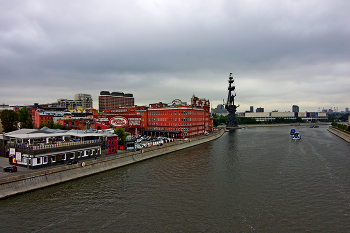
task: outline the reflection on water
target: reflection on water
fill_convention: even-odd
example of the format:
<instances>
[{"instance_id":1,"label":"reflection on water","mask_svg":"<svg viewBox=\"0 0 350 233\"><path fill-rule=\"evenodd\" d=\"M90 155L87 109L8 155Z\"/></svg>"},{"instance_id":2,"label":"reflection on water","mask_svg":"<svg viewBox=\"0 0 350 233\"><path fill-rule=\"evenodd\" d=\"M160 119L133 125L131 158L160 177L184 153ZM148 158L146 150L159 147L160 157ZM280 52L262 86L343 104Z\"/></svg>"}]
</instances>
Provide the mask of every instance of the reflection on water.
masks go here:
<instances>
[{"instance_id":1,"label":"reflection on water","mask_svg":"<svg viewBox=\"0 0 350 233\"><path fill-rule=\"evenodd\" d=\"M291 232L295 231L328 232L350 232L350 209L350 149L349 144L327 132L325 125L319 128L297 127L302 136L301 141L292 141L289 135L290 127L247 128L224 134L220 139L181 151L110 171L43 189L5 199L0 201L2 223L0 227L0 232L10 232L9 229L15 229L15 232L255 232Z\"/></svg>"}]
</instances>

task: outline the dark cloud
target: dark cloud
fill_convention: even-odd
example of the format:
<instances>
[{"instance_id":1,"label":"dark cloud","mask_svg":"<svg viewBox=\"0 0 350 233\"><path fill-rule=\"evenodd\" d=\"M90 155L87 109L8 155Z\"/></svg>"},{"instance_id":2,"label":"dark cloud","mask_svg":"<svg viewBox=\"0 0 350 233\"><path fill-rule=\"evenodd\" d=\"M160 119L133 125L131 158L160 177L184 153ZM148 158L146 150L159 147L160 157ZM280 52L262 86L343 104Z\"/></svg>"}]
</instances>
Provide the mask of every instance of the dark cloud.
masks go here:
<instances>
[{"instance_id":1,"label":"dark cloud","mask_svg":"<svg viewBox=\"0 0 350 233\"><path fill-rule=\"evenodd\" d=\"M234 73L237 95L236 101L241 104L240 111L248 110L250 105L264 107L268 111L277 109L281 111L291 110L291 105L298 104L303 110L316 111L318 107L337 107L341 110L348 106L349 66L349 37L350 31L348 10L350 5L347 1L224 1L133 1L1 1L0 18L0 75L2 84L0 96L1 102L9 104L27 104L52 102L59 98L73 98L75 93L89 93L93 95L96 107L100 90L121 91L134 94L137 104L146 104L159 101L170 102L177 97L188 102L193 93L200 97L210 99L214 107L226 98L227 80L229 72Z\"/></svg>"}]
</instances>

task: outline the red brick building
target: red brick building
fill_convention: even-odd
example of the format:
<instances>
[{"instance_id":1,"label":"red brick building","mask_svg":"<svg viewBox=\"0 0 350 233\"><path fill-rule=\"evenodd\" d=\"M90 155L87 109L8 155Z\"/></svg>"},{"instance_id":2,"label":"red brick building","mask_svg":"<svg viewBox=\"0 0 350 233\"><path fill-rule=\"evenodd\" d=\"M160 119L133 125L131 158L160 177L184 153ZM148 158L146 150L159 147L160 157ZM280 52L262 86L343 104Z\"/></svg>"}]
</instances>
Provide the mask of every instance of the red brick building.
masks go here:
<instances>
[{"instance_id":1,"label":"red brick building","mask_svg":"<svg viewBox=\"0 0 350 233\"><path fill-rule=\"evenodd\" d=\"M168 106L164 105L160 106L156 104L152 104L153 107L148 108L147 115L148 113L148 119L147 130L142 131L145 133L157 136L158 135L163 135L178 138L188 138L193 137L207 133L213 130L213 121L210 115L210 102L204 99L200 99L194 96L193 96L191 100L191 105L184 104L179 100L174 100L172 105Z\"/></svg>"},{"instance_id":2,"label":"red brick building","mask_svg":"<svg viewBox=\"0 0 350 233\"><path fill-rule=\"evenodd\" d=\"M46 123L53 122L53 117L56 115L53 115L53 114L38 110L37 109L34 113L34 128L39 128L40 123Z\"/></svg>"},{"instance_id":3,"label":"red brick building","mask_svg":"<svg viewBox=\"0 0 350 233\"><path fill-rule=\"evenodd\" d=\"M64 129L69 130L73 129L76 130L85 130L91 128L96 129L96 122L92 115L87 117L72 117L72 115L64 115L63 117L57 118L56 119L56 123L58 123L64 126Z\"/></svg>"},{"instance_id":4,"label":"red brick building","mask_svg":"<svg viewBox=\"0 0 350 233\"><path fill-rule=\"evenodd\" d=\"M96 123L96 129L105 129L122 127L126 131L132 134L140 134L142 127L146 124L144 116L146 111L146 107L132 106L134 107L124 107L112 110L106 110L100 114L98 111L92 111L94 119Z\"/></svg>"},{"instance_id":5,"label":"red brick building","mask_svg":"<svg viewBox=\"0 0 350 233\"><path fill-rule=\"evenodd\" d=\"M96 124L96 129L104 129L120 127L133 134L138 134L154 136L164 136L174 138L189 138L204 134L213 130L213 120L210 115L210 104L209 100L201 99L193 95L191 99L191 104L189 105L179 100L174 100L171 104L159 103L150 104L149 107L143 106L136 106L122 107L111 109L107 109L102 112L98 112L97 110L92 111Z\"/></svg>"},{"instance_id":6,"label":"red brick building","mask_svg":"<svg viewBox=\"0 0 350 233\"><path fill-rule=\"evenodd\" d=\"M106 110L117 109L117 108L134 106L134 99L133 94L125 94L122 92L114 92L110 93L109 91L102 91L100 92L99 101L99 111L102 112Z\"/></svg>"},{"instance_id":7,"label":"red brick building","mask_svg":"<svg viewBox=\"0 0 350 233\"><path fill-rule=\"evenodd\" d=\"M108 136L107 138L107 142L108 154L113 154L117 153L118 147L118 136Z\"/></svg>"},{"instance_id":8,"label":"red brick building","mask_svg":"<svg viewBox=\"0 0 350 233\"><path fill-rule=\"evenodd\" d=\"M39 104L33 104L35 105L25 106L17 106L13 107L14 111L18 113L19 109L26 107L30 113L34 127L34 128L38 128L41 122L42 123L48 123L54 119L52 118L59 116L63 116L63 115L66 110L65 108L55 107L49 107L48 104L44 104L37 105Z\"/></svg>"}]
</instances>

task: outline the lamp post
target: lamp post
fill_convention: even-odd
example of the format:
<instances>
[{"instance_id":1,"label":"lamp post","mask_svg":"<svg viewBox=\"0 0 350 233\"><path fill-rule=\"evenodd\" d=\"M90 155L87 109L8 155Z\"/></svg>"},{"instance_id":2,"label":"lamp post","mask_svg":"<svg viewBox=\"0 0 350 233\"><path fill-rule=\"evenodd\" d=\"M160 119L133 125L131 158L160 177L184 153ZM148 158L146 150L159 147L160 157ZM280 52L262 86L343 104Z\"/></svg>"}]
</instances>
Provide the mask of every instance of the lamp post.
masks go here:
<instances>
[{"instance_id":1,"label":"lamp post","mask_svg":"<svg viewBox=\"0 0 350 233\"><path fill-rule=\"evenodd\" d=\"M28 141L27 142L27 167L29 170L29 152L30 154L29 145L29 136L27 132Z\"/></svg>"}]
</instances>

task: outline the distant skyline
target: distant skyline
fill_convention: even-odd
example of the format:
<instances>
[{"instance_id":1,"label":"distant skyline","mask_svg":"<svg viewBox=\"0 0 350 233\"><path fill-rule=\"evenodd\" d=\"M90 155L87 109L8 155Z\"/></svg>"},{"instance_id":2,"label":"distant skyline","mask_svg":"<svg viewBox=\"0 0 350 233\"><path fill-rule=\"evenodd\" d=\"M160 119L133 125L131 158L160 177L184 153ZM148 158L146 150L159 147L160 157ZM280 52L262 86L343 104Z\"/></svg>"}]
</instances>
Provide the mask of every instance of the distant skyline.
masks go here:
<instances>
[{"instance_id":1,"label":"distant skyline","mask_svg":"<svg viewBox=\"0 0 350 233\"><path fill-rule=\"evenodd\" d=\"M139 1L135 0L125 1L71 1L17 0L9 1L1 0L0 14L0 104L21 105L41 104L54 102L61 98L72 100L77 93L91 94L96 108L100 91L107 90L134 94L135 104L142 105L158 102L169 103L176 98L188 103L192 95L210 100L213 108L226 100L229 73L233 73L237 93L235 103L241 105L236 111L241 112L249 110L251 106L264 108L268 112L275 110L282 111L292 111L292 105L298 105L301 111L315 111L333 108L343 111L350 106L349 98L350 90L350 13L350 1L336 0L332 1L320 0L298 1L292 0L280 1L276 0L258 1L249 0L187 1L182 0L164 1L159 0Z\"/></svg>"}]
</instances>

